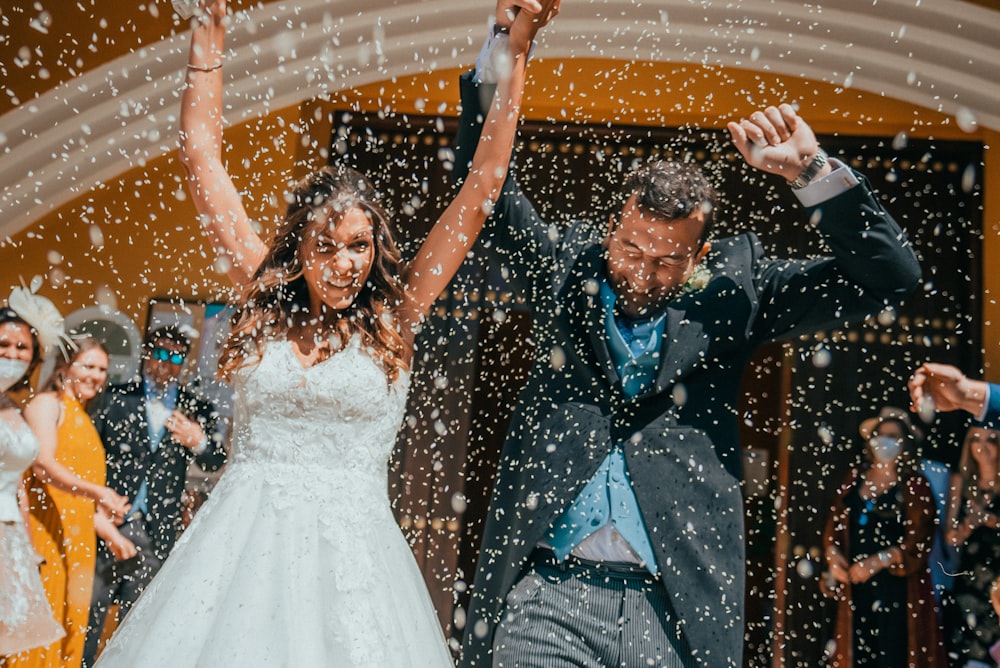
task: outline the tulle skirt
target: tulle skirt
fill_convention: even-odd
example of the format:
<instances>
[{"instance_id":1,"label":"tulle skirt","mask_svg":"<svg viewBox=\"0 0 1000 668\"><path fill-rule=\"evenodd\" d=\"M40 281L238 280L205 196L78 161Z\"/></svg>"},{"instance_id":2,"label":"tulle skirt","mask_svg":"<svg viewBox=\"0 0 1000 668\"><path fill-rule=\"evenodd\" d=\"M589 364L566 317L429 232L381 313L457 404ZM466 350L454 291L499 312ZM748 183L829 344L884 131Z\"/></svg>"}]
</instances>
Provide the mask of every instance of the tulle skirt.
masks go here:
<instances>
[{"instance_id":1,"label":"tulle skirt","mask_svg":"<svg viewBox=\"0 0 1000 668\"><path fill-rule=\"evenodd\" d=\"M0 522L0 656L10 656L36 647L47 646L65 635L63 628L54 618L39 576L39 555L34 551L23 523L19 522Z\"/></svg>"},{"instance_id":2,"label":"tulle skirt","mask_svg":"<svg viewBox=\"0 0 1000 668\"><path fill-rule=\"evenodd\" d=\"M307 666L450 668L453 664L421 574L410 549L393 518L383 482L339 491L319 481L308 490L290 488L293 479L309 479L308 471L280 471L244 464L232 464L152 582L109 642L97 664L97 668L189 668Z\"/></svg>"}]
</instances>

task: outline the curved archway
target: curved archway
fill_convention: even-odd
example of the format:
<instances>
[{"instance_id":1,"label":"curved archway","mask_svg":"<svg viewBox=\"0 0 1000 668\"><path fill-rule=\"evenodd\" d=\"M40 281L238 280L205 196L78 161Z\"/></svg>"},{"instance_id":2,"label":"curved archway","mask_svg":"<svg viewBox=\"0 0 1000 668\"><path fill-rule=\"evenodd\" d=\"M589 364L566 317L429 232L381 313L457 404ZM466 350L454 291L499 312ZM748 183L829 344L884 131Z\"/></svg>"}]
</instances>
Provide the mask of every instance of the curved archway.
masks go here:
<instances>
[{"instance_id":1,"label":"curved archway","mask_svg":"<svg viewBox=\"0 0 1000 668\"><path fill-rule=\"evenodd\" d=\"M596 58L617 61L673 62L776 73L867 91L954 116L956 125L970 132L981 126L1000 129L1000 90L993 70L1000 55L995 39L1000 13L957 0L941 0L916 6L904 0L887 0L852 9L835 9L778 0L747 0L709 8L697 3L668 7L613 0L597 5L568 3L557 23L543 37L546 58ZM489 16L483 9L458 0L426 0L418 6L383 0L337 4L338 17L324 0L302 0L294 6L274 2L236 17L231 31L225 104L232 124L305 100L370 83L472 62ZM0 236L11 236L94 185L175 149L179 95L187 47L187 34L179 34L96 68L0 117L0 145L5 155L0 168Z\"/></svg>"}]
</instances>

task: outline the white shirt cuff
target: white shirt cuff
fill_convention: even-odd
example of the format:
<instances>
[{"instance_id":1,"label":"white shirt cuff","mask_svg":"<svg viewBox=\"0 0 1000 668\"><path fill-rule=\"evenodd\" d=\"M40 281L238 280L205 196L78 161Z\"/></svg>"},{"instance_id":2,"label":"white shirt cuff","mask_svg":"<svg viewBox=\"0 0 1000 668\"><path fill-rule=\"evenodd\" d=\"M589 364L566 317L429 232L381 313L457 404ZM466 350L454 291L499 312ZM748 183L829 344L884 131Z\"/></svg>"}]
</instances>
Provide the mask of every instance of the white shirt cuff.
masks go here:
<instances>
[{"instance_id":1,"label":"white shirt cuff","mask_svg":"<svg viewBox=\"0 0 1000 668\"><path fill-rule=\"evenodd\" d=\"M505 32L497 32L493 30L487 38L476 61L475 70L473 74L472 81L477 84L498 84L501 72L509 72L511 68L509 42L509 34ZM532 58L537 42L533 41L529 48L528 61Z\"/></svg>"},{"instance_id":2,"label":"white shirt cuff","mask_svg":"<svg viewBox=\"0 0 1000 668\"><path fill-rule=\"evenodd\" d=\"M472 81L477 84L496 84L499 79L497 64L508 54L509 35L505 33L495 33L491 30L490 34L485 41L476 62L475 70Z\"/></svg>"},{"instance_id":3,"label":"white shirt cuff","mask_svg":"<svg viewBox=\"0 0 1000 668\"><path fill-rule=\"evenodd\" d=\"M199 456L207 450L208 442L208 437L206 434L197 445L190 449L195 456Z\"/></svg>"},{"instance_id":4,"label":"white shirt cuff","mask_svg":"<svg viewBox=\"0 0 1000 668\"><path fill-rule=\"evenodd\" d=\"M793 190L793 192L803 206L812 207L831 199L857 186L860 182L855 173L843 163L833 157L828 160L833 168L831 173L810 183L802 188Z\"/></svg>"}]
</instances>

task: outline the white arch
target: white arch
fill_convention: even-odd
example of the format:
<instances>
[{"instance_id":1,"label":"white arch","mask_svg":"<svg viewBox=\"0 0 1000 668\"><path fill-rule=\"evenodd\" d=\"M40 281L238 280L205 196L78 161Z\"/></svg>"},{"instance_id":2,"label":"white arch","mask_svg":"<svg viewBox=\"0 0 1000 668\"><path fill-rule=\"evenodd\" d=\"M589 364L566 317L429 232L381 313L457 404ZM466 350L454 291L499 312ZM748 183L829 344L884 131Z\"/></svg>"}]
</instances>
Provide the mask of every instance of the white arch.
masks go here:
<instances>
[{"instance_id":1,"label":"white arch","mask_svg":"<svg viewBox=\"0 0 1000 668\"><path fill-rule=\"evenodd\" d=\"M588 57L728 66L798 76L882 94L952 115L962 127L980 125L1000 130L999 13L957 0L879 0L840 0L835 9L782 0L737 0L721 3L609 0L565 3L562 15L543 37L543 53L552 58ZM274 2L235 19L228 44L232 52L225 69L227 121L235 124L311 98L394 77L471 63L477 52L488 21L489 5L461 0L431 0L400 4L393 0L299 0L295 5ZM18 233L47 213L103 182L176 148L179 95L189 36L183 33L147 47L88 72L0 117L0 238Z\"/></svg>"}]
</instances>

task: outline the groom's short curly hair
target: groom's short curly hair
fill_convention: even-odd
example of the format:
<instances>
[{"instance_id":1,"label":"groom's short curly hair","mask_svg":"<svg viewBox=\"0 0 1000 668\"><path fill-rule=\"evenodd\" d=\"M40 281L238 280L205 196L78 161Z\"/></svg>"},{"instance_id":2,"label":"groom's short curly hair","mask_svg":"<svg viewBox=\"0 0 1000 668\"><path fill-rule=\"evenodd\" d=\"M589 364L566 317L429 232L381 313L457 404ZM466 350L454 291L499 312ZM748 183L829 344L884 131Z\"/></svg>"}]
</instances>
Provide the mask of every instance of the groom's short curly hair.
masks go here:
<instances>
[{"instance_id":1,"label":"groom's short curly hair","mask_svg":"<svg viewBox=\"0 0 1000 668\"><path fill-rule=\"evenodd\" d=\"M621 196L625 202L635 194L637 206L645 212L667 220L690 219L699 209L704 215L704 224L700 238L702 242L707 241L714 226L714 212L717 205L717 193L699 166L692 163L673 160L655 160L642 165L627 176L621 188Z\"/></svg>"}]
</instances>

